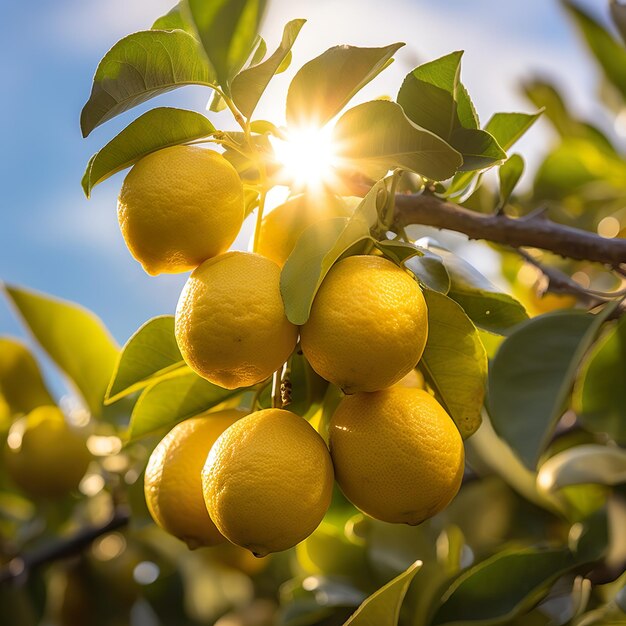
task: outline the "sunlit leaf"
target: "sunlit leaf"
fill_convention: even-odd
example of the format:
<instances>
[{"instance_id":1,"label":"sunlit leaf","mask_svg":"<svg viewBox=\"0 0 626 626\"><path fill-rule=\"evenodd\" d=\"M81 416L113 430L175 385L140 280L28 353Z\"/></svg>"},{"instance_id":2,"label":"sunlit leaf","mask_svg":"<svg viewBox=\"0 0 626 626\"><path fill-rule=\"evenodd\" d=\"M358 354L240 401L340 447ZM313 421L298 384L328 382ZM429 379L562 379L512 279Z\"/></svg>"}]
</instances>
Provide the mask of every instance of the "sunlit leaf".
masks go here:
<instances>
[{"instance_id":1,"label":"sunlit leaf","mask_svg":"<svg viewBox=\"0 0 626 626\"><path fill-rule=\"evenodd\" d=\"M441 257L429 250L424 250L424 254L420 256L408 259L405 264L418 279L420 283L424 285L430 289L444 294L448 293L451 284L450 277Z\"/></svg>"},{"instance_id":2,"label":"sunlit leaf","mask_svg":"<svg viewBox=\"0 0 626 626\"><path fill-rule=\"evenodd\" d=\"M281 43L277 50L265 61L242 71L233 80L231 89L233 99L237 107L249 119L271 79L277 72L283 62L287 57L300 31L306 20L299 19L291 21L285 26Z\"/></svg>"},{"instance_id":3,"label":"sunlit leaf","mask_svg":"<svg viewBox=\"0 0 626 626\"><path fill-rule=\"evenodd\" d=\"M174 333L174 316L159 316L148 321L133 334L123 348L121 352L106 395L107 404L113 402L120 398L146 386L161 378L188 372L177 344Z\"/></svg>"},{"instance_id":4,"label":"sunlit leaf","mask_svg":"<svg viewBox=\"0 0 626 626\"><path fill-rule=\"evenodd\" d=\"M528 467L534 469L540 454L557 421L564 411L576 371L584 354L591 344L604 317L600 315L596 316L576 310L570 310L548 314L534 318L520 325L501 345L492 363L489 376L489 401L490 413L495 430L513 448Z\"/></svg>"},{"instance_id":5,"label":"sunlit leaf","mask_svg":"<svg viewBox=\"0 0 626 626\"><path fill-rule=\"evenodd\" d=\"M240 394L242 390L227 390L208 382L191 371L190 373L158 381L145 389L140 396L132 412L128 435L129 440L133 440L152 435L159 434L186 419L194 416L215 406L236 395Z\"/></svg>"},{"instance_id":6,"label":"sunlit leaf","mask_svg":"<svg viewBox=\"0 0 626 626\"><path fill-rule=\"evenodd\" d=\"M364 103L349 110L341 116L334 129L333 138L337 146L337 157L352 161L355 167L377 165L386 170L398 167L410 170L434 180L443 180L451 177L462 164L462 156L447 143L429 131L419 128L408 119L399 105L389 101L377 100Z\"/></svg>"},{"instance_id":7,"label":"sunlit leaf","mask_svg":"<svg viewBox=\"0 0 626 626\"><path fill-rule=\"evenodd\" d=\"M194 84L212 87L214 79L211 69L196 39L182 30L158 31L151 30L134 33L118 41L106 54L100 62L96 71L90 96L82 111L80 120L83 137L89 135L94 128L121 113L155 96L181 86Z\"/></svg>"},{"instance_id":8,"label":"sunlit leaf","mask_svg":"<svg viewBox=\"0 0 626 626\"><path fill-rule=\"evenodd\" d=\"M152 30L173 30L178 29L186 31L190 34L195 35L195 32L193 26L185 13L183 2L180 2L167 13L156 20L151 27Z\"/></svg>"},{"instance_id":9,"label":"sunlit leaf","mask_svg":"<svg viewBox=\"0 0 626 626\"><path fill-rule=\"evenodd\" d=\"M572 567L576 563L573 555L566 549L545 549L527 548L520 550L501 552L462 573L442 596L442 601L432 620L433 625L471 621L477 621L485 625L499 622L505 618L511 618L534 605L541 596L547 594L548 587L557 577Z\"/></svg>"},{"instance_id":10,"label":"sunlit leaf","mask_svg":"<svg viewBox=\"0 0 626 626\"><path fill-rule=\"evenodd\" d=\"M486 124L485 128L497 141L500 146L506 151L516 143L529 129L539 117L543 111L532 114L513 112L505 112L495 113Z\"/></svg>"},{"instance_id":11,"label":"sunlit leaf","mask_svg":"<svg viewBox=\"0 0 626 626\"><path fill-rule=\"evenodd\" d=\"M499 207L504 208L508 202L515 187L519 181L524 171L524 160L522 156L516 153L510 156L498 169L499 183Z\"/></svg>"},{"instance_id":12,"label":"sunlit leaf","mask_svg":"<svg viewBox=\"0 0 626 626\"><path fill-rule=\"evenodd\" d=\"M342 254L351 249L358 251L355 247L370 241L370 230L377 222L377 195L384 187L384 181L380 181L371 189L350 218L333 218L321 221L308 227L299 238L282 271L280 284L287 317L293 324L302 325L307 321L315 295L327 273Z\"/></svg>"},{"instance_id":13,"label":"sunlit leaf","mask_svg":"<svg viewBox=\"0 0 626 626\"><path fill-rule=\"evenodd\" d=\"M487 358L476 328L458 304L446 296L435 291L426 290L424 294L428 308L429 331L426 347L419 365L436 394L455 422L463 438L467 438L479 428L481 421L481 410L485 392L487 373Z\"/></svg>"},{"instance_id":14,"label":"sunlit leaf","mask_svg":"<svg viewBox=\"0 0 626 626\"><path fill-rule=\"evenodd\" d=\"M228 91L230 79L241 69L250 55L257 40L258 29L266 7L266 0L218 0L210 2L203 0L187 0L192 19L207 56L216 73L218 83Z\"/></svg>"},{"instance_id":15,"label":"sunlit leaf","mask_svg":"<svg viewBox=\"0 0 626 626\"><path fill-rule=\"evenodd\" d=\"M45 295L6 285L6 291L19 313L22 320L38 342L56 364L76 387L91 412L97 417L101 414L104 395L119 353L117 345L99 318L79 305Z\"/></svg>"},{"instance_id":16,"label":"sunlit leaf","mask_svg":"<svg viewBox=\"0 0 626 626\"><path fill-rule=\"evenodd\" d=\"M575 409L585 426L594 432L607 432L616 442L626 445L626 317L622 317L593 347L581 370L576 386L573 400Z\"/></svg>"},{"instance_id":17,"label":"sunlit leaf","mask_svg":"<svg viewBox=\"0 0 626 626\"><path fill-rule=\"evenodd\" d=\"M20 413L27 413L38 406L54 404L55 403L42 377L40 369L30 350L22 343L10 337L0 337L0 394L5 400L13 414Z\"/></svg>"},{"instance_id":18,"label":"sunlit leaf","mask_svg":"<svg viewBox=\"0 0 626 626\"><path fill-rule=\"evenodd\" d=\"M453 131L461 125L457 112L456 94L459 83L462 51L457 51L437 59L423 64L416 68L405 77L397 97L397 101L402 107L407 117L416 124L447 140L451 137Z\"/></svg>"},{"instance_id":19,"label":"sunlit leaf","mask_svg":"<svg viewBox=\"0 0 626 626\"><path fill-rule=\"evenodd\" d=\"M537 485L543 489L553 491L572 485L588 484L615 485L626 482L626 451L621 448L589 444L587 445L577 445L556 454L543 463L537 475Z\"/></svg>"},{"instance_id":20,"label":"sunlit leaf","mask_svg":"<svg viewBox=\"0 0 626 626\"><path fill-rule=\"evenodd\" d=\"M288 125L295 127L320 127L340 112L355 94L388 66L393 55L404 43L396 43L382 48L363 48L344 45L331 48L307 63L296 73L288 89L286 114Z\"/></svg>"},{"instance_id":21,"label":"sunlit leaf","mask_svg":"<svg viewBox=\"0 0 626 626\"><path fill-rule=\"evenodd\" d=\"M153 109L145 113L130 124L91 158L83 177L82 184L85 195L89 198L92 188L117 172L130 166L146 155L160 149L209 136L216 130L205 116L192 111L163 107Z\"/></svg>"},{"instance_id":22,"label":"sunlit leaf","mask_svg":"<svg viewBox=\"0 0 626 626\"><path fill-rule=\"evenodd\" d=\"M345 622L343 626L397 626L402 603L409 585L422 565L422 561L416 561L404 572L392 580L366 599L352 616Z\"/></svg>"},{"instance_id":23,"label":"sunlit leaf","mask_svg":"<svg viewBox=\"0 0 626 626\"><path fill-rule=\"evenodd\" d=\"M407 75L399 91L397 100L410 120L419 126L431 131L446 141L464 156L461 170L473 170L486 168L505 158L505 154L496 141L488 132L478 129L478 122L476 114L466 89L460 84L460 68L462 52L458 51L419 66Z\"/></svg>"}]
</instances>

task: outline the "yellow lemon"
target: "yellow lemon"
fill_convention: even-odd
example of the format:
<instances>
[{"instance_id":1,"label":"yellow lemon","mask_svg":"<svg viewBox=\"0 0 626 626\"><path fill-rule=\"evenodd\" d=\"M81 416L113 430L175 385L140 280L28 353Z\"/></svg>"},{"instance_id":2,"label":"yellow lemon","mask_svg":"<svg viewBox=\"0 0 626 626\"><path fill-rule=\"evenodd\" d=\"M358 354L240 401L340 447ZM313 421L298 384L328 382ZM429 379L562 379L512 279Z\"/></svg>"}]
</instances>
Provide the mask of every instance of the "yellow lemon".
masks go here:
<instances>
[{"instance_id":1,"label":"yellow lemon","mask_svg":"<svg viewBox=\"0 0 626 626\"><path fill-rule=\"evenodd\" d=\"M414 368L421 357L426 343L428 331L427 306L418 284L407 272L388 260L377 256L354 256L343 259L330 269L314 299L309 319L301 329L301 344L304 354L315 371L325 379L339 386L347 393L381 390L399 381Z\"/></svg>"},{"instance_id":2,"label":"yellow lemon","mask_svg":"<svg viewBox=\"0 0 626 626\"><path fill-rule=\"evenodd\" d=\"M151 454L145 473L144 490L147 506L155 522L166 531L186 542L189 548L215 545L225 541L207 513L202 493L201 472L211 447L223 431L246 414L233 408L210 414L205 414L180 422L164 437Z\"/></svg>"},{"instance_id":3,"label":"yellow lemon","mask_svg":"<svg viewBox=\"0 0 626 626\"><path fill-rule=\"evenodd\" d=\"M175 333L180 350L187 364L198 374L213 383L229 389L255 384L267 378L285 362L296 345L298 330L286 317L279 287L280 269L274 262L258 254L233 251L208 260L191 274L181 294L176 311Z\"/></svg>"},{"instance_id":4,"label":"yellow lemon","mask_svg":"<svg viewBox=\"0 0 626 626\"><path fill-rule=\"evenodd\" d=\"M274 209L263 218L261 230L257 248L258 253L271 259L282 267L291 253L299 237L306 228L317 222L334 217L346 217L350 215L354 207L354 203L333 195L324 193L302 195L292 198Z\"/></svg>"},{"instance_id":5,"label":"yellow lemon","mask_svg":"<svg viewBox=\"0 0 626 626\"><path fill-rule=\"evenodd\" d=\"M326 444L309 423L292 412L279 409L266 409L251 414L237 422L223 433L212 448L202 473L204 495L209 514L222 534L232 542L248 549L258 556L287 549L295 545L311 534L321 521L330 504L333 482L333 468Z\"/></svg>"},{"instance_id":6,"label":"yellow lemon","mask_svg":"<svg viewBox=\"0 0 626 626\"><path fill-rule=\"evenodd\" d=\"M361 393L345 397L331 417L329 443L337 481L347 498L363 512L379 520L395 523L418 524L442 510L456 494L461 484L464 468L464 449L461 437L452 419L431 395L420 389L396 386L373 393Z\"/></svg>"},{"instance_id":7,"label":"yellow lemon","mask_svg":"<svg viewBox=\"0 0 626 626\"><path fill-rule=\"evenodd\" d=\"M234 241L241 227L244 216L243 185L234 167L219 153L195 146L172 146L147 155L135 164L124 180L118 202L118 219L123 236L133 257L140 262L148 275L183 272L195 268L205 260L226 251Z\"/></svg>"},{"instance_id":8,"label":"yellow lemon","mask_svg":"<svg viewBox=\"0 0 626 626\"><path fill-rule=\"evenodd\" d=\"M57 406L40 406L13 423L8 434L4 458L7 471L14 482L28 494L39 497L52 499L62 497L77 488L87 469L91 456L86 446L85 438L78 432L67 424L63 414Z\"/></svg>"}]
</instances>

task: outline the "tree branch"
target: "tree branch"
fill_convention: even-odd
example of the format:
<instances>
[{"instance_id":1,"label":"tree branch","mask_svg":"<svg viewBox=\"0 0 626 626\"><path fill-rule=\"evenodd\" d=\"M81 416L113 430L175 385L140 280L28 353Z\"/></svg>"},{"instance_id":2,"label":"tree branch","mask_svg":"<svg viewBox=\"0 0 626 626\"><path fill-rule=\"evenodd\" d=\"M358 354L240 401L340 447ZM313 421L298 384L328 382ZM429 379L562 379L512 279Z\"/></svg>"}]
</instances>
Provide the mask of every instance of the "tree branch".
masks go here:
<instances>
[{"instance_id":1,"label":"tree branch","mask_svg":"<svg viewBox=\"0 0 626 626\"><path fill-rule=\"evenodd\" d=\"M484 214L469 210L428 193L417 195L396 194L396 205L395 223L401 227L411 224L419 224L463 233L472 239L480 239L511 246L515 248L526 247L538 248L572 259L598 262L616 268L621 264L626 263L626 239L607 239L593 233L553 222L541 214L534 213L522 218L510 218L505 215Z\"/></svg>"},{"instance_id":2,"label":"tree branch","mask_svg":"<svg viewBox=\"0 0 626 626\"><path fill-rule=\"evenodd\" d=\"M43 546L39 549L14 558L5 566L0 569L0 584L10 581L25 580L31 571L46 563L76 555L91 544L94 540L103 535L127 525L130 519L130 513L124 509L118 509L107 523L100 526L86 527L64 540Z\"/></svg>"}]
</instances>

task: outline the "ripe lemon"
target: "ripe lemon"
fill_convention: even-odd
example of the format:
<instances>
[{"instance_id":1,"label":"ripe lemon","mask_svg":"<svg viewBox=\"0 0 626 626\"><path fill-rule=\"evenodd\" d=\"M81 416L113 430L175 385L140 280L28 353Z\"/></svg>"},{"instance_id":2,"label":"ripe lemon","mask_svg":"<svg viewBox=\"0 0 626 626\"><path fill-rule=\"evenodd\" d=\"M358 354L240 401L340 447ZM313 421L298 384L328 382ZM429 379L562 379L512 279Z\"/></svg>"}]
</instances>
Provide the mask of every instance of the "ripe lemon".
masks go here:
<instances>
[{"instance_id":1,"label":"ripe lemon","mask_svg":"<svg viewBox=\"0 0 626 626\"><path fill-rule=\"evenodd\" d=\"M191 274L181 294L176 311L175 333L180 350L187 364L198 374L213 383L229 389L255 384L267 378L283 364L295 348L298 330L286 317L279 287L280 269L274 262L258 254L233 251L206 261Z\"/></svg>"},{"instance_id":2,"label":"ripe lemon","mask_svg":"<svg viewBox=\"0 0 626 626\"><path fill-rule=\"evenodd\" d=\"M266 409L251 414L240 420L222 434L211 450L202 473L204 495L208 511L220 532L232 542L248 549L258 557L292 547L311 534L321 521L330 504L333 482L333 468L326 444L309 423L292 412L279 409Z\"/></svg>"},{"instance_id":3,"label":"ripe lemon","mask_svg":"<svg viewBox=\"0 0 626 626\"><path fill-rule=\"evenodd\" d=\"M86 446L85 437L68 425L59 407L47 405L35 408L27 415L14 422L9 431L4 458L7 471L14 482L27 493L33 496L52 499L62 497L77 488L87 469L91 456Z\"/></svg>"},{"instance_id":4,"label":"ripe lemon","mask_svg":"<svg viewBox=\"0 0 626 626\"><path fill-rule=\"evenodd\" d=\"M123 236L133 257L141 263L145 271L151 275L182 272L195 268L205 260L226 251L234 241L241 227L244 216L243 185L234 167L218 152L192 146L172 146L147 155L135 164L124 180L118 202L118 219Z\"/></svg>"},{"instance_id":5,"label":"ripe lemon","mask_svg":"<svg viewBox=\"0 0 626 626\"><path fill-rule=\"evenodd\" d=\"M331 418L329 444L338 483L348 499L363 512L382 521L416 525L440 511L451 501L460 487L464 469L464 451L462 439L452 419L435 399L424 390L395 386L375 393L361 393L345 397Z\"/></svg>"},{"instance_id":6,"label":"ripe lemon","mask_svg":"<svg viewBox=\"0 0 626 626\"><path fill-rule=\"evenodd\" d=\"M377 256L354 256L343 259L330 269L314 299L309 319L301 329L301 344L304 354L315 371L324 378L342 388L345 393L381 390L399 381L414 368L421 357L426 343L428 331L427 306L418 284L407 272L388 260Z\"/></svg>"},{"instance_id":7,"label":"ripe lemon","mask_svg":"<svg viewBox=\"0 0 626 626\"><path fill-rule=\"evenodd\" d=\"M144 477L144 493L148 508L155 522L166 531L186 542L190 549L218 544L225 541L207 513L202 493L201 472L211 447L224 430L244 416L244 412L234 409L229 409L210 414L205 414L180 422L164 437L151 454Z\"/></svg>"},{"instance_id":8,"label":"ripe lemon","mask_svg":"<svg viewBox=\"0 0 626 626\"><path fill-rule=\"evenodd\" d=\"M293 198L275 208L263 218L257 249L258 253L271 259L282 267L291 253L299 237L306 228L319 221L335 217L346 217L350 215L354 207L344 199L327 193L301 195Z\"/></svg>"}]
</instances>

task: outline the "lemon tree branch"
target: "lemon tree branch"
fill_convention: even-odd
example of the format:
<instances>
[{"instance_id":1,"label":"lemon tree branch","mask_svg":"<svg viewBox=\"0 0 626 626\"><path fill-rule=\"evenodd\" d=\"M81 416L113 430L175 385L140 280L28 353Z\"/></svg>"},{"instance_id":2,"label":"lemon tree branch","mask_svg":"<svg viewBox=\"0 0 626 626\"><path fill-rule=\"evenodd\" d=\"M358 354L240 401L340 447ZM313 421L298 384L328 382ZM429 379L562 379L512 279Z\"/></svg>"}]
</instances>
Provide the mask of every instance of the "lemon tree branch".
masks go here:
<instances>
[{"instance_id":1,"label":"lemon tree branch","mask_svg":"<svg viewBox=\"0 0 626 626\"><path fill-rule=\"evenodd\" d=\"M480 239L510 246L516 248L531 247L553 252L558 255L577 260L586 260L600 263L616 268L626 263L626 239L607 239L590 232L556 223L545 217L545 213L535 213L519 218L512 218L502 214L483 214L470 210L428 193L421 194L396 194L396 203L395 224L401 228L411 224L418 224L456 231L466 235L471 239Z\"/></svg>"}]
</instances>

